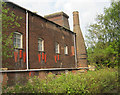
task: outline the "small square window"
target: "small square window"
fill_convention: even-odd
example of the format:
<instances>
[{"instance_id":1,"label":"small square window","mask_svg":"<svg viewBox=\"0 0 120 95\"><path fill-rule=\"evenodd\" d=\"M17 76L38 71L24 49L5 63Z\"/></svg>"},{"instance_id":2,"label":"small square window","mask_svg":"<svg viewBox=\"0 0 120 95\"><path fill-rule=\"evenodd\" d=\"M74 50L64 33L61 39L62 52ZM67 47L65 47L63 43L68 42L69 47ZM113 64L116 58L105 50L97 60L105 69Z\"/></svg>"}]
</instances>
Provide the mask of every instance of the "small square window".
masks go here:
<instances>
[{"instance_id":1,"label":"small square window","mask_svg":"<svg viewBox=\"0 0 120 95\"><path fill-rule=\"evenodd\" d=\"M38 51L44 51L44 40L40 38L38 40Z\"/></svg>"},{"instance_id":2,"label":"small square window","mask_svg":"<svg viewBox=\"0 0 120 95\"><path fill-rule=\"evenodd\" d=\"M14 38L13 43L15 48L22 48L22 34L18 32L15 32L14 34Z\"/></svg>"},{"instance_id":3,"label":"small square window","mask_svg":"<svg viewBox=\"0 0 120 95\"><path fill-rule=\"evenodd\" d=\"M67 54L68 54L68 46L66 44L64 47L64 53Z\"/></svg>"},{"instance_id":4,"label":"small square window","mask_svg":"<svg viewBox=\"0 0 120 95\"><path fill-rule=\"evenodd\" d=\"M55 46L55 51L56 53L60 53L59 46L59 45L56 41Z\"/></svg>"}]
</instances>

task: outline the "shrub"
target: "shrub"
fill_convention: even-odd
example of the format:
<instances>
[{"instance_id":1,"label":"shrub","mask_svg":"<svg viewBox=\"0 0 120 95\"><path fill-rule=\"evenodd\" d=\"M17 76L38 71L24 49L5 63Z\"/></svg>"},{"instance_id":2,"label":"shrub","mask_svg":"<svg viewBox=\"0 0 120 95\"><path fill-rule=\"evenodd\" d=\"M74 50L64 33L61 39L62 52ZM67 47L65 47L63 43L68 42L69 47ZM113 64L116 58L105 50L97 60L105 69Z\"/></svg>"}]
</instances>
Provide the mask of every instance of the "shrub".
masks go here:
<instances>
[{"instance_id":1,"label":"shrub","mask_svg":"<svg viewBox=\"0 0 120 95\"><path fill-rule=\"evenodd\" d=\"M30 79L26 85L16 85L13 90L7 90L8 93L74 93L85 94L89 93L93 94L98 93L108 93L115 89L116 90L117 90L118 80L118 74L117 69L107 68L103 68L105 69L102 69L94 71L89 71L86 73L81 73L77 72L76 74L68 73L70 74L62 74L56 77L55 76L54 74L48 75L46 79L44 80L42 80L35 76L36 77L30 78Z\"/></svg>"}]
</instances>

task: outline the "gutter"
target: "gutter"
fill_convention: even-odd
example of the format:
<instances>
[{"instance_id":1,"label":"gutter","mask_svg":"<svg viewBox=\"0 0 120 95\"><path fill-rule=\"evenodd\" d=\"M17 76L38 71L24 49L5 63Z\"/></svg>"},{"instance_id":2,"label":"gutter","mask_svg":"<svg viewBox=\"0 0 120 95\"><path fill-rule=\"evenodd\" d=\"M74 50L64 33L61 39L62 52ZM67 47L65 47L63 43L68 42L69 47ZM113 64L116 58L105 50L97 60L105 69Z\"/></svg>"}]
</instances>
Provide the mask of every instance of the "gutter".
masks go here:
<instances>
[{"instance_id":1,"label":"gutter","mask_svg":"<svg viewBox=\"0 0 120 95\"><path fill-rule=\"evenodd\" d=\"M28 51L28 11L26 9L26 63L27 71L29 69L28 62L28 56L29 58Z\"/></svg>"},{"instance_id":2,"label":"gutter","mask_svg":"<svg viewBox=\"0 0 120 95\"><path fill-rule=\"evenodd\" d=\"M28 69L22 70L0 70L0 73L13 73L20 72L24 72L37 71L57 71L70 70L76 70L87 69L88 71L89 67L81 67L79 68L56 68L42 69L32 69L26 70Z\"/></svg>"}]
</instances>

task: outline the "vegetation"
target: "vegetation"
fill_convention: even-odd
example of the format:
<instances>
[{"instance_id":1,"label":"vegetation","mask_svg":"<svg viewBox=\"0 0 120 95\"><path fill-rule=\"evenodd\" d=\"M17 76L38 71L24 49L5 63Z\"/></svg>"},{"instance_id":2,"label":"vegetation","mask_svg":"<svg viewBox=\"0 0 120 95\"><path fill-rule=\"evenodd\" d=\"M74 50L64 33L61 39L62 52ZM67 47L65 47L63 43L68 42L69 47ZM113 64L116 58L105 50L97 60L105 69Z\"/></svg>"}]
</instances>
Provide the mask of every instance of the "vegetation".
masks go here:
<instances>
[{"instance_id":1,"label":"vegetation","mask_svg":"<svg viewBox=\"0 0 120 95\"><path fill-rule=\"evenodd\" d=\"M19 84L20 85L17 85L13 88L12 89L8 88L4 88L3 91L3 93L36 93L75 93L84 94L86 95L87 93L91 94L100 93L110 93L112 91L113 93L117 93L118 83L118 75L117 68L111 69L113 68L104 68L106 69L102 69L95 71L89 71L85 73L81 73L77 72L76 74L72 74L72 73L58 75L55 77L56 76L52 74L48 75L46 79L40 79L37 77L30 78L30 80L24 86Z\"/></svg>"},{"instance_id":2,"label":"vegetation","mask_svg":"<svg viewBox=\"0 0 120 95\"><path fill-rule=\"evenodd\" d=\"M37 77L38 76L32 77L30 78L28 82L24 85L18 84L15 86L11 88L12 87L3 87L3 93L52 93L67 93L65 94L74 93L84 94L85 95L89 93L89 94L104 93L112 93L110 92L116 93L118 89L119 84L118 79L118 71L116 67L115 66L118 64L118 61L120 53L119 50L120 42L119 38L120 32L119 26L120 28L119 20L120 22L119 16L120 10L120 3L118 2L112 2L110 7L104 10L104 14L98 15L96 24L90 25L89 30L88 42L88 46L89 46L87 50L88 54L88 61L92 64L96 63L98 67L103 66L105 66L110 67L108 68L104 68L99 70L93 71L89 71L85 73L79 73L79 71L74 74L71 73L58 75L57 76L53 74L48 75L44 80ZM4 3L3 9L2 11L3 29L5 29L1 32L3 32L7 31L7 27L10 27L15 28L15 26L20 27L19 23L17 23L18 19L21 19L8 9L5 8L6 4ZM6 59L7 58L11 57L10 52L9 46L12 44L12 39L11 39L13 34L9 34L11 35L3 35L3 45L4 43L3 50L3 55ZM115 68L109 68L113 66Z\"/></svg>"},{"instance_id":3,"label":"vegetation","mask_svg":"<svg viewBox=\"0 0 120 95\"><path fill-rule=\"evenodd\" d=\"M28 82L24 85L19 84L15 86L11 89L10 87L3 87L3 93L73 93L86 94L91 93L89 94L102 93L110 93L111 91L116 92L118 89L118 73L116 68L104 68L106 69L102 69L95 71L89 71L86 73L81 73L77 72L76 74L68 73L70 74L63 74L56 76L52 74L47 76L45 80L40 79L37 77L30 78ZM104 10L104 14L98 15L97 20L96 18L97 23L90 25L89 30L88 42L88 46L89 46L87 50L88 54L88 60L91 64L95 63L99 67L103 65L109 67L114 67L119 64L118 63L120 52L119 53L120 39L120 22L120 17L119 19L120 13L120 3L118 2L112 2L110 7ZM6 8L6 4L4 3L3 2L2 19L2 32L5 32L6 32L8 27L14 28L16 27L20 27L19 23L17 21L22 18L17 16L8 8ZM4 33L3 34L2 39L3 44L4 44L2 48L3 50L3 57L6 59L12 56L10 51L13 50L9 47L13 44L12 38L13 34L8 35L4 35Z\"/></svg>"},{"instance_id":4,"label":"vegetation","mask_svg":"<svg viewBox=\"0 0 120 95\"><path fill-rule=\"evenodd\" d=\"M119 64L118 63L118 62L120 54L120 27L119 29L120 25L120 2L116 2L114 1L110 4L112 5L108 8L105 8L104 10L104 14L98 15L96 19L96 23L89 26L88 32L88 36L86 36L88 40L87 39L88 49L87 48L88 55L88 60L90 64L93 64L99 66L97 67L105 66L109 67L113 67Z\"/></svg>"},{"instance_id":5,"label":"vegetation","mask_svg":"<svg viewBox=\"0 0 120 95\"><path fill-rule=\"evenodd\" d=\"M2 44L3 42L2 51L2 55L4 60L5 60L10 57L12 57L11 51L13 48L13 43L12 36L13 38L13 33L9 33L9 35L5 35L7 34L3 33L8 31L8 27L14 28L19 27L20 27L20 24L18 23L20 19L23 19L20 17L15 15L13 11L12 11L8 8L6 7L6 3L4 2L2 2L2 14L0 16L1 17L0 20L2 20Z\"/></svg>"}]
</instances>

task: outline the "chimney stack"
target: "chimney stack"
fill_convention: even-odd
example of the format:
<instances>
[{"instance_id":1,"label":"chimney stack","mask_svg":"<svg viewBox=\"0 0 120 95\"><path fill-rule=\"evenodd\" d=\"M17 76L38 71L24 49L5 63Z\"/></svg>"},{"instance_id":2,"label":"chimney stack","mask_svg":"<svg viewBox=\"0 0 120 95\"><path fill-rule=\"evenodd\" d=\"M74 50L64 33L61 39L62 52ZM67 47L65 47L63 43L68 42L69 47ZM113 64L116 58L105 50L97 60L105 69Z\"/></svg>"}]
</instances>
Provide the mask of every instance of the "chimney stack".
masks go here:
<instances>
[{"instance_id":1,"label":"chimney stack","mask_svg":"<svg viewBox=\"0 0 120 95\"><path fill-rule=\"evenodd\" d=\"M74 11L73 14L73 32L76 33L76 39L77 53L77 67L87 67L87 56L85 44L83 36L80 28L79 19L79 12L78 11Z\"/></svg>"},{"instance_id":2,"label":"chimney stack","mask_svg":"<svg viewBox=\"0 0 120 95\"><path fill-rule=\"evenodd\" d=\"M45 15L44 17L49 20L55 22L55 23L60 25L68 29L70 29L69 25L69 21L68 20L69 16L63 12L56 12L58 13L54 13L49 15Z\"/></svg>"}]
</instances>

